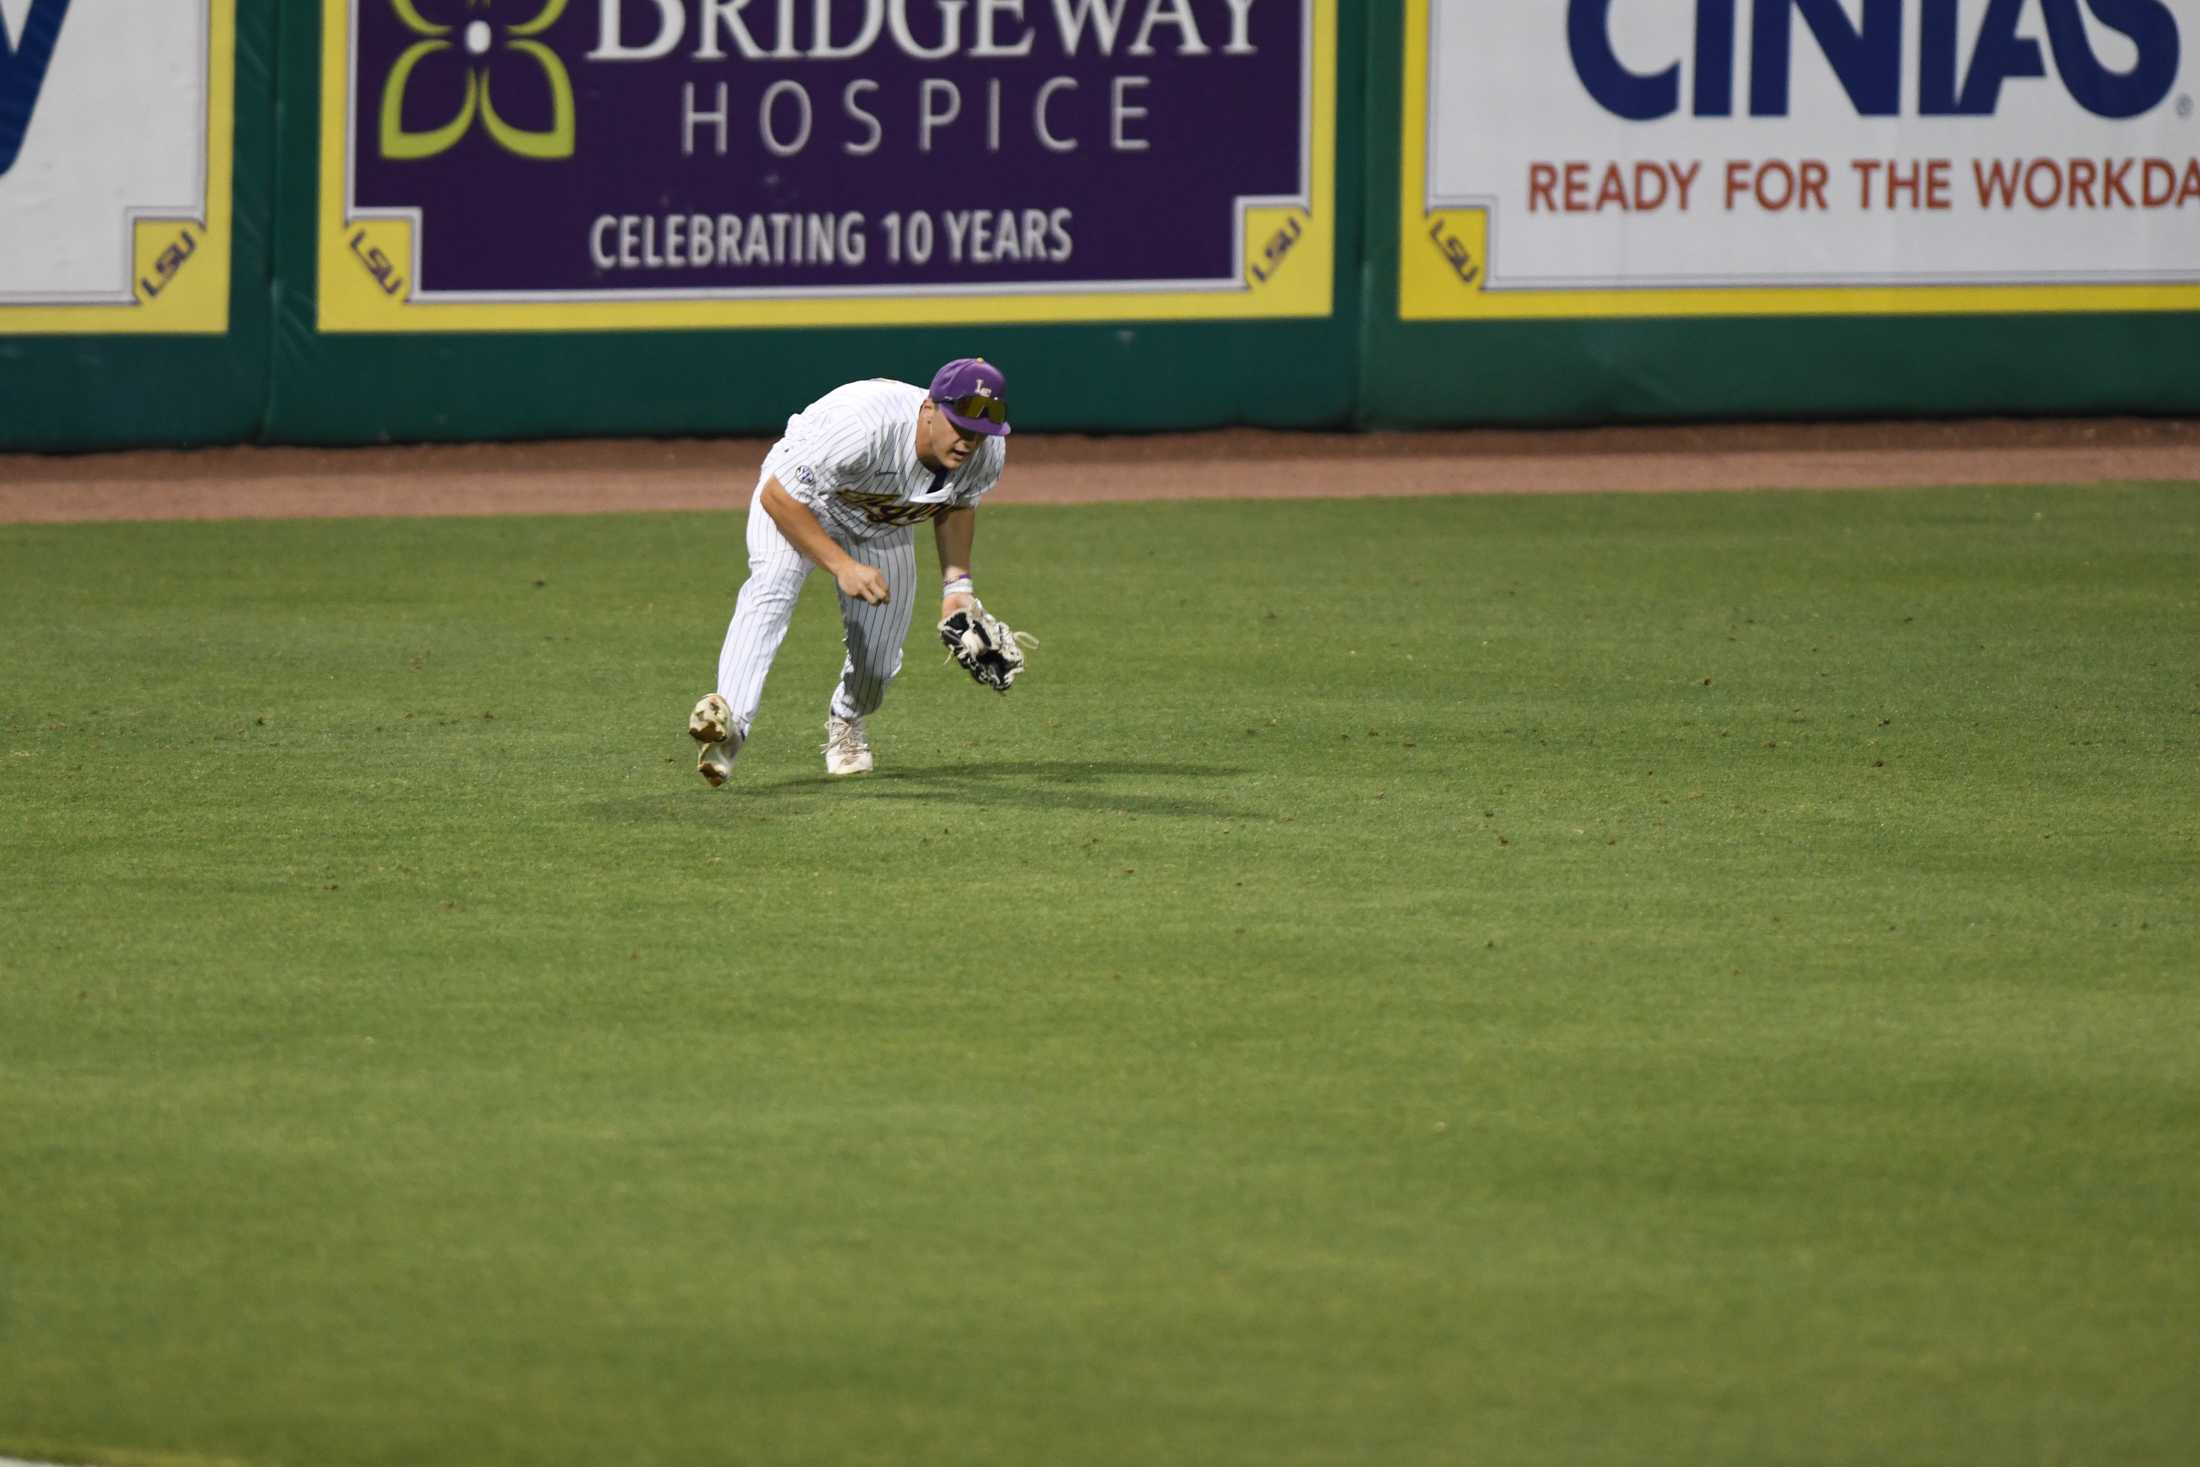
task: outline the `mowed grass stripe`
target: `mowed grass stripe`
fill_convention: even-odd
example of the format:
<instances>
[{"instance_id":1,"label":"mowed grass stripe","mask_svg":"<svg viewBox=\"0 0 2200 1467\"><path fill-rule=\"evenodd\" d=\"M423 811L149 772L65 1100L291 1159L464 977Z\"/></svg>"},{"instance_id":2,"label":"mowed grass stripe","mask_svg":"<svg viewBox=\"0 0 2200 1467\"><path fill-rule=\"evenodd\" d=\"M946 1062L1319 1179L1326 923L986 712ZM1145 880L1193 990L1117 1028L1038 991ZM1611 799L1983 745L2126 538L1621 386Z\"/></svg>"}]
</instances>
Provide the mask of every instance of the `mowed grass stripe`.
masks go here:
<instances>
[{"instance_id":1,"label":"mowed grass stripe","mask_svg":"<svg viewBox=\"0 0 2200 1467\"><path fill-rule=\"evenodd\" d=\"M1043 644L1007 699L942 666L921 615L863 781L827 782L817 748L839 651L829 588L810 589L729 790L702 786L685 733L743 570L737 516L0 527L0 840L0 1454L96 1463L1068 1463L2184 1461L2196 1409L2200 1079L2198 491L2133 485L2077 489L1000 509L980 526L980 591Z\"/></svg>"}]
</instances>

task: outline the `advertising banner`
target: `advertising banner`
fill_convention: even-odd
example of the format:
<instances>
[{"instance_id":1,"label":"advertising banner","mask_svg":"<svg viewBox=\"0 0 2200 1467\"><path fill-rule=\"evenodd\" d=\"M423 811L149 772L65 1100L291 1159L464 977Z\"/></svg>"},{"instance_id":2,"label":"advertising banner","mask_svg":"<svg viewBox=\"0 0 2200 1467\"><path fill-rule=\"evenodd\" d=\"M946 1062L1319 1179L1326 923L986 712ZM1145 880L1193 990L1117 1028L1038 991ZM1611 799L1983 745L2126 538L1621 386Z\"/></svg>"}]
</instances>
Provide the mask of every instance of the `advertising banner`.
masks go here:
<instances>
[{"instance_id":1,"label":"advertising banner","mask_svg":"<svg viewBox=\"0 0 2200 1467\"><path fill-rule=\"evenodd\" d=\"M2200 0L1521 0L1406 0L1399 303L1404 319L2200 309Z\"/></svg>"},{"instance_id":2,"label":"advertising banner","mask_svg":"<svg viewBox=\"0 0 2200 1467\"><path fill-rule=\"evenodd\" d=\"M0 334L222 333L229 317L233 148L234 0L0 0Z\"/></svg>"},{"instance_id":3,"label":"advertising banner","mask_svg":"<svg viewBox=\"0 0 2200 1467\"><path fill-rule=\"evenodd\" d=\"M1321 316L1331 311L1337 0L324 0L318 322L323 331L479 331Z\"/></svg>"}]
</instances>

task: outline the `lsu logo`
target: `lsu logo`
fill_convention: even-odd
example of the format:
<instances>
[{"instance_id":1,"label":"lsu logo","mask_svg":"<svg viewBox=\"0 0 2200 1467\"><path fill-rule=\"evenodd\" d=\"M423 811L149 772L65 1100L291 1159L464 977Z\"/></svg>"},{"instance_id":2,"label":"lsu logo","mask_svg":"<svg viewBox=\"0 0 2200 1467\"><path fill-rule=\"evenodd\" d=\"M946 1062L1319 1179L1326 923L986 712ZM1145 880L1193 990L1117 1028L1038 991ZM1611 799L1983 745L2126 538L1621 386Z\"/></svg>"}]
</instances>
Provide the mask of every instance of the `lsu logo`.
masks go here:
<instances>
[{"instance_id":1,"label":"lsu logo","mask_svg":"<svg viewBox=\"0 0 2200 1467\"><path fill-rule=\"evenodd\" d=\"M564 62L539 37L564 13L570 0L541 0L531 17L512 23L495 23L472 13L479 0L387 0L398 20L414 38L393 65L383 87L378 120L381 156L396 161L422 160L449 152L478 124L494 143L518 157L554 161L573 157L576 133L574 94ZM538 129L516 126L498 108L493 93L500 77L508 90L529 82L548 90L548 121ZM407 99L414 90L445 94L448 119L428 128L407 127Z\"/></svg>"},{"instance_id":2,"label":"lsu logo","mask_svg":"<svg viewBox=\"0 0 2200 1467\"><path fill-rule=\"evenodd\" d=\"M27 15L19 2L15 4L0 3L0 177L9 172L20 154L70 0L29 0Z\"/></svg>"},{"instance_id":3,"label":"lsu logo","mask_svg":"<svg viewBox=\"0 0 2200 1467\"><path fill-rule=\"evenodd\" d=\"M1689 108L1698 117L1733 115L1738 9L1749 4L1748 113L1760 117L1787 117L1795 23L1798 15L1860 116L1900 116L1903 102L1905 40L1915 33L1915 116L1991 116L2006 81L2049 75L2040 43L2017 32L2035 8L2043 19L2057 79L2072 99L2098 117L2117 119L2139 116L2161 103L2177 81L2181 39L2168 0L1992 0L1966 36L1956 0L1862 0L1860 20L1852 21L1843 0L1694 0ZM1619 117L1640 121L1670 116L1681 108L1681 61L1650 72L1631 69L1617 54L1611 30L1614 5L1643 0L1568 0L1568 45L1577 75L1596 102ZM2095 51L2087 31L2087 12L2096 25L2121 37L2137 54L2129 70L2112 70Z\"/></svg>"}]
</instances>

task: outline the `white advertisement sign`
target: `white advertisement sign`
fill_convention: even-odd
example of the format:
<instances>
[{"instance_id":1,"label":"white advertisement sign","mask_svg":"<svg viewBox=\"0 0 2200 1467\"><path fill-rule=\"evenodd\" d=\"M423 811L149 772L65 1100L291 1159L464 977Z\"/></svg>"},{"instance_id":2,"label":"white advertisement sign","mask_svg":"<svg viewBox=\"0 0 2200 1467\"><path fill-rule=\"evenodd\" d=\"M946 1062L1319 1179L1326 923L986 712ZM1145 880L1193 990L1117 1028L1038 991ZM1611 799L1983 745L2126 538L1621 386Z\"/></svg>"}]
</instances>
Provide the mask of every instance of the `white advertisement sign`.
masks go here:
<instances>
[{"instance_id":1,"label":"white advertisement sign","mask_svg":"<svg viewBox=\"0 0 2200 1467\"><path fill-rule=\"evenodd\" d=\"M221 330L226 320L230 83L234 0L0 0L0 331Z\"/></svg>"},{"instance_id":2,"label":"white advertisement sign","mask_svg":"<svg viewBox=\"0 0 2200 1467\"><path fill-rule=\"evenodd\" d=\"M1400 305L1408 316L1667 314L1820 311L2196 308L2200 303L2200 0L1408 0Z\"/></svg>"}]
</instances>

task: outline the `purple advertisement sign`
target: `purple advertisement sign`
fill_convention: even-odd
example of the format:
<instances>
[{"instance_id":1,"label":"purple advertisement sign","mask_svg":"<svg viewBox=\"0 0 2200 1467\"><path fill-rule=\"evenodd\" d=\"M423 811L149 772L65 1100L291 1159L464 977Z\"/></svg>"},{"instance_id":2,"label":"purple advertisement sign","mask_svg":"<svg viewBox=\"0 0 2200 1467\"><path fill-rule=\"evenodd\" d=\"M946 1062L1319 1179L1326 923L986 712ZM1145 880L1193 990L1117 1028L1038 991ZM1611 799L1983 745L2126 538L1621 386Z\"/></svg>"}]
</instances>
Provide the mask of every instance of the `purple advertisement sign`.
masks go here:
<instances>
[{"instance_id":1,"label":"purple advertisement sign","mask_svg":"<svg viewBox=\"0 0 2200 1467\"><path fill-rule=\"evenodd\" d=\"M1239 288L1243 278L1245 208L1309 200L1313 0L350 0L349 210L417 218L414 298L487 301L721 298L789 294L934 294Z\"/></svg>"}]
</instances>

